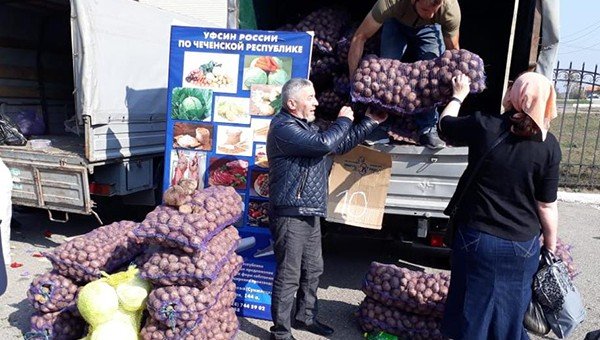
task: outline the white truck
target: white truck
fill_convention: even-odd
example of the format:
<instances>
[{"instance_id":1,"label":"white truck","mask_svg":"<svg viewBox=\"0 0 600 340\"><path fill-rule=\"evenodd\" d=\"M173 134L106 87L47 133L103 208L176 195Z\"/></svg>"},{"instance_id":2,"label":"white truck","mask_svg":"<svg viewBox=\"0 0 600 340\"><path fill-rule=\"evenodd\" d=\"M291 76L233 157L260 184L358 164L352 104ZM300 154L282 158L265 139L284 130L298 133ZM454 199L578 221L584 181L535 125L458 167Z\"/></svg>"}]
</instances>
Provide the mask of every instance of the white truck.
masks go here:
<instances>
[{"instance_id":1,"label":"white truck","mask_svg":"<svg viewBox=\"0 0 600 340\"><path fill-rule=\"evenodd\" d=\"M174 24L225 27L228 10L217 8L223 16L214 15L202 20L178 13L177 9L167 10L130 0L49 0L45 1L3 1L0 6L0 113L18 121L26 117L37 126L30 129L35 134L25 146L0 145L0 157L11 171L13 178L13 204L47 209L51 220L67 220L69 213L94 214L100 219L95 210L97 201L114 201L117 197L121 203L154 205L157 189L162 181L162 162L164 149L170 26ZM51 146L42 150L32 148L31 140L50 140ZM192 8L207 8L206 2L188 2Z\"/></svg>"},{"instance_id":2,"label":"white truck","mask_svg":"<svg viewBox=\"0 0 600 340\"><path fill-rule=\"evenodd\" d=\"M355 20L361 20L372 5L371 1L351 5L341 1L197 0L72 0L24 1L0 3L0 113L12 113L33 110L44 118L47 134L35 138L51 139L52 145L48 151L36 151L28 147L0 146L0 156L11 170L15 184L13 191L13 204L36 207L54 211L94 214L95 201L101 197L121 197L123 203L155 204L155 192L162 176L170 26L174 24L237 28L240 21L257 23L258 29L275 29L325 5L333 4L347 8ZM386 202L384 227L401 240L422 245L438 245L445 226L445 217L442 213L467 163L467 148L452 147L434 151L419 146L401 145L376 145L376 149L391 153L393 161L392 177ZM501 108L501 99L509 78L529 68L537 59L540 15L535 6L542 0L514 0L490 3L472 0L461 0L462 18L460 42L462 47L479 54L486 64L488 90L465 103L465 107L498 112Z\"/></svg>"}]
</instances>

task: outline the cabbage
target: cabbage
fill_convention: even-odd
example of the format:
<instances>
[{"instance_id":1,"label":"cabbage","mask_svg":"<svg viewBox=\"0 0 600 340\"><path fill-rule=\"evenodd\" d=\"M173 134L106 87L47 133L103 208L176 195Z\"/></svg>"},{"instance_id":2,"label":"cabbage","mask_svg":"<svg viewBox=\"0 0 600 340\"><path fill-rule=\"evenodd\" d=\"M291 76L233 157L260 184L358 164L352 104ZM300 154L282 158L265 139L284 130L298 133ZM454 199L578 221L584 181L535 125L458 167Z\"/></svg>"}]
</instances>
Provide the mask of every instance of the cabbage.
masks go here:
<instances>
[{"instance_id":1,"label":"cabbage","mask_svg":"<svg viewBox=\"0 0 600 340\"><path fill-rule=\"evenodd\" d=\"M137 276L136 275L133 279L126 283L119 284L116 288L116 292L118 296L120 304L123 309L127 311L135 311L143 309L145 303L151 288L149 283L142 279Z\"/></svg>"},{"instance_id":2,"label":"cabbage","mask_svg":"<svg viewBox=\"0 0 600 340\"><path fill-rule=\"evenodd\" d=\"M286 83L289 79L288 75L286 71L282 69L279 69L273 72L272 72L268 75L268 79L267 83L270 85L282 85Z\"/></svg>"},{"instance_id":3,"label":"cabbage","mask_svg":"<svg viewBox=\"0 0 600 340\"><path fill-rule=\"evenodd\" d=\"M277 65L279 70L280 69L283 67L283 63L281 59L277 57L272 57L272 59Z\"/></svg>"},{"instance_id":4,"label":"cabbage","mask_svg":"<svg viewBox=\"0 0 600 340\"><path fill-rule=\"evenodd\" d=\"M133 326L136 331L139 331L141 328L141 321L143 313L143 310L132 312L127 311L121 308L119 308L119 309L114 315L112 320L118 320L123 321Z\"/></svg>"},{"instance_id":5,"label":"cabbage","mask_svg":"<svg viewBox=\"0 0 600 340\"><path fill-rule=\"evenodd\" d=\"M138 335L134 325L122 319L113 319L102 324L97 327L93 331L91 335L90 340L112 340L116 339L123 340L138 340Z\"/></svg>"},{"instance_id":6,"label":"cabbage","mask_svg":"<svg viewBox=\"0 0 600 340\"><path fill-rule=\"evenodd\" d=\"M201 102L198 98L191 96L189 96L184 99L181 104L181 109L182 113L191 116L200 116L201 113L203 109L203 106Z\"/></svg>"},{"instance_id":7,"label":"cabbage","mask_svg":"<svg viewBox=\"0 0 600 340\"><path fill-rule=\"evenodd\" d=\"M111 319L119 307L119 300L116 292L109 284L100 280L96 280L85 285L80 291L78 295L77 307L83 318L93 327L101 324Z\"/></svg>"},{"instance_id":8,"label":"cabbage","mask_svg":"<svg viewBox=\"0 0 600 340\"><path fill-rule=\"evenodd\" d=\"M261 69L256 67L250 67L245 69L244 76L244 85L248 88L255 84L267 84L267 73Z\"/></svg>"}]
</instances>

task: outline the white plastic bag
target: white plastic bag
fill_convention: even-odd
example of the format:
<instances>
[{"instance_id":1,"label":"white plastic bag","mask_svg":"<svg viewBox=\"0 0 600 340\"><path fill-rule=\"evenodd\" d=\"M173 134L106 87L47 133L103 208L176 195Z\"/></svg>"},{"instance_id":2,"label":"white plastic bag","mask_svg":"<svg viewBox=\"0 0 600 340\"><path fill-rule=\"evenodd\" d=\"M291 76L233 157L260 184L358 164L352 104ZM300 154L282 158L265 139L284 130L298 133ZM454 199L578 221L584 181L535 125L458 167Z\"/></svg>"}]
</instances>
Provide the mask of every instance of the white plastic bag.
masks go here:
<instances>
[{"instance_id":1,"label":"white plastic bag","mask_svg":"<svg viewBox=\"0 0 600 340\"><path fill-rule=\"evenodd\" d=\"M4 263L7 265L11 263L10 252L10 224L12 216L12 202L11 198L12 192L12 176L9 170L0 158L0 221L1 219L0 228L0 234L2 241L2 254L4 258Z\"/></svg>"}]
</instances>

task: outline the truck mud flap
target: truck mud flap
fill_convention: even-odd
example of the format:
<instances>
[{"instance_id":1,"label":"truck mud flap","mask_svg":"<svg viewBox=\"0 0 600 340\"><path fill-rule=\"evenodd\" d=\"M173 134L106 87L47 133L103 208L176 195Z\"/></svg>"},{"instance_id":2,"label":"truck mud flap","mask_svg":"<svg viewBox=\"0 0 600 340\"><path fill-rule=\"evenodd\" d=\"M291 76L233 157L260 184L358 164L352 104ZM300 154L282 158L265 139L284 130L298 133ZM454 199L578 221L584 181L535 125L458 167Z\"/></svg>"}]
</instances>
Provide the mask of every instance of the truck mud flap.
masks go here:
<instances>
[{"instance_id":1,"label":"truck mud flap","mask_svg":"<svg viewBox=\"0 0 600 340\"><path fill-rule=\"evenodd\" d=\"M13 204L81 214L93 214L90 196L88 181L88 173L85 166L38 162L22 161L14 159L3 159L5 163L10 170L13 177L13 183L12 200Z\"/></svg>"}]
</instances>

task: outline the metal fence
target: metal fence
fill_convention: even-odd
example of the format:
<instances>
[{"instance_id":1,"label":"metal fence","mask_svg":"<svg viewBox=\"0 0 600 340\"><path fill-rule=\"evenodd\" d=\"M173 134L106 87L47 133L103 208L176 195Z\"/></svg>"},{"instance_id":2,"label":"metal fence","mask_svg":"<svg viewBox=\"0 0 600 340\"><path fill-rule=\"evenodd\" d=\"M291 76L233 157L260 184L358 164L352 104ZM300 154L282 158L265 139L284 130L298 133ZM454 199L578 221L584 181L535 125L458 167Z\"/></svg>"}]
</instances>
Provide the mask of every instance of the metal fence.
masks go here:
<instances>
[{"instance_id":1,"label":"metal fence","mask_svg":"<svg viewBox=\"0 0 600 340\"><path fill-rule=\"evenodd\" d=\"M560 62L554 72L554 81L557 92L557 106L559 117L552 123L550 131L559 139L562 151L561 174L561 186L579 191L595 191L600 190L600 156L599 152L600 142L600 76L597 65L593 67L593 72L583 64L579 69L574 68L571 62L567 68L561 68Z\"/></svg>"}]
</instances>

